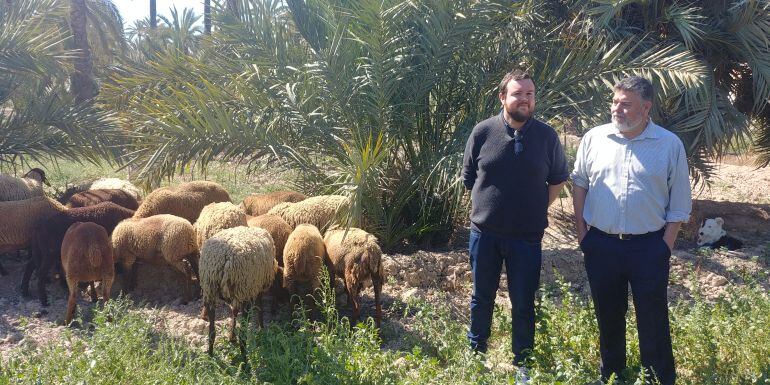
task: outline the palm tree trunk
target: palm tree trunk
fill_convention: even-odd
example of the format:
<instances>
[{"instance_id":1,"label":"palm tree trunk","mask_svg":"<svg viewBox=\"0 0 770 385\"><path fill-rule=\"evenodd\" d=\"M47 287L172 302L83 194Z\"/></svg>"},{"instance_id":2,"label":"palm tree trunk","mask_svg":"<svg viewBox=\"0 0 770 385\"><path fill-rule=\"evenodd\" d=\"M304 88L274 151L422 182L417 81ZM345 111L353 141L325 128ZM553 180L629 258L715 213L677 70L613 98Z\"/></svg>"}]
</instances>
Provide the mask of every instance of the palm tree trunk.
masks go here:
<instances>
[{"instance_id":1,"label":"palm tree trunk","mask_svg":"<svg viewBox=\"0 0 770 385\"><path fill-rule=\"evenodd\" d=\"M157 28L157 13L156 0L150 0L150 28L154 30Z\"/></svg>"},{"instance_id":2,"label":"palm tree trunk","mask_svg":"<svg viewBox=\"0 0 770 385\"><path fill-rule=\"evenodd\" d=\"M79 51L74 60L74 71L71 76L71 90L75 97L77 102L81 102L92 98L97 94L96 84L93 78L93 62L90 48L88 43L86 25L86 15L87 11L86 7L85 0L71 0L70 20L73 37L74 47Z\"/></svg>"},{"instance_id":3,"label":"palm tree trunk","mask_svg":"<svg viewBox=\"0 0 770 385\"><path fill-rule=\"evenodd\" d=\"M205 0L204 3L204 26L206 36L211 34L211 0Z\"/></svg>"},{"instance_id":4,"label":"palm tree trunk","mask_svg":"<svg viewBox=\"0 0 770 385\"><path fill-rule=\"evenodd\" d=\"M238 0L227 0L227 11L231 13L232 15L237 17L239 14Z\"/></svg>"}]
</instances>

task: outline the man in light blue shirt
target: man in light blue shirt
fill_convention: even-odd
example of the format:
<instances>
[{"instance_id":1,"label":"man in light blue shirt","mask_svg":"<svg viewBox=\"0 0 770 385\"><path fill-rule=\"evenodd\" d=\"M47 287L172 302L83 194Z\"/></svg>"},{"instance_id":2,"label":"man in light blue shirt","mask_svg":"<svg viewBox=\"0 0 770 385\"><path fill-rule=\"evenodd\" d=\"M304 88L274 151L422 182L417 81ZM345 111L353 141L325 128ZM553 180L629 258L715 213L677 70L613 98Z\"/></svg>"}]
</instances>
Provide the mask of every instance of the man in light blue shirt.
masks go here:
<instances>
[{"instance_id":1,"label":"man in light blue shirt","mask_svg":"<svg viewBox=\"0 0 770 385\"><path fill-rule=\"evenodd\" d=\"M612 123L592 128L581 140L572 175L576 227L580 246L585 258L585 263L600 332L601 374L605 380L613 373L619 376L626 365L625 318L628 306L628 284L632 290L637 319L642 366L663 385L674 385L676 377L668 317L667 294L670 255L681 223L688 221L691 210L691 194L685 148L676 135L652 122L649 117L653 101L653 88L649 81L640 77L628 77L615 84L611 110Z\"/></svg>"}]
</instances>

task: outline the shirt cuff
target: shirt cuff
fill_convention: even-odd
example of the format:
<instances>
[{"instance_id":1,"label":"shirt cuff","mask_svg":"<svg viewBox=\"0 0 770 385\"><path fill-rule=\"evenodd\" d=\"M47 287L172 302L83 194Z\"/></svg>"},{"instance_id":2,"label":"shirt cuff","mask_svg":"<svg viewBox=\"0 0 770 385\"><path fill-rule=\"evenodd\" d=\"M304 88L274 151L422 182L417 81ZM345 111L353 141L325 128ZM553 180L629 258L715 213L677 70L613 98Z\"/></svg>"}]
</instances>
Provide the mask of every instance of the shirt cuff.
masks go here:
<instances>
[{"instance_id":1,"label":"shirt cuff","mask_svg":"<svg viewBox=\"0 0 770 385\"><path fill-rule=\"evenodd\" d=\"M556 185L564 182L569 178L569 174L564 173L566 174L559 174L551 177L547 179L547 183L550 185Z\"/></svg>"},{"instance_id":2,"label":"shirt cuff","mask_svg":"<svg viewBox=\"0 0 770 385\"><path fill-rule=\"evenodd\" d=\"M683 222L688 222L690 217L690 214L685 212L679 211L669 211L666 215L666 222L668 223Z\"/></svg>"},{"instance_id":3,"label":"shirt cuff","mask_svg":"<svg viewBox=\"0 0 770 385\"><path fill-rule=\"evenodd\" d=\"M588 180L584 178L577 175L578 174L572 173L574 174L571 174L572 181L574 185L585 189L587 190L589 186Z\"/></svg>"}]
</instances>

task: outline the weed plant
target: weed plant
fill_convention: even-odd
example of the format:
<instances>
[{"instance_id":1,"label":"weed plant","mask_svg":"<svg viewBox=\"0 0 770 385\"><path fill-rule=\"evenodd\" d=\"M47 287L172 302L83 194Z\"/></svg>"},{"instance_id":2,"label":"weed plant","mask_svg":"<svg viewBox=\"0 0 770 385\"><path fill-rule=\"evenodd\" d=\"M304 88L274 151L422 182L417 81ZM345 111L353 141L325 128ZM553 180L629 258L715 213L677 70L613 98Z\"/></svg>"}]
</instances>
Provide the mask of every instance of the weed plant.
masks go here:
<instances>
[{"instance_id":1,"label":"weed plant","mask_svg":"<svg viewBox=\"0 0 770 385\"><path fill-rule=\"evenodd\" d=\"M510 347L510 315L499 307L495 312L490 350L485 357L474 355L467 347L465 322L453 318L442 300L427 301L412 299L405 302L396 301L390 308L390 317L402 319L400 323L386 322L381 332L375 328L371 319L351 328L347 318L338 315L327 279L324 292L317 297L321 317L312 318L302 311L295 312L294 321L275 322L258 331L250 322L241 322L237 332L246 343L246 356L219 334L213 357L181 340L157 331L152 321L132 310L134 305L127 299L117 299L96 311L92 322L79 329L65 329L59 340L39 348L27 345L11 353L0 368L0 384L351 384L513 384ZM734 289L714 303L698 298L672 306L670 313L679 385L770 385L770 299L758 285ZM547 290L538 298L536 346L529 363L534 384L597 384L599 363L598 333L591 303L574 294L568 284L561 283ZM629 368L621 385L641 384L636 330L631 310L628 331Z\"/></svg>"}]
</instances>

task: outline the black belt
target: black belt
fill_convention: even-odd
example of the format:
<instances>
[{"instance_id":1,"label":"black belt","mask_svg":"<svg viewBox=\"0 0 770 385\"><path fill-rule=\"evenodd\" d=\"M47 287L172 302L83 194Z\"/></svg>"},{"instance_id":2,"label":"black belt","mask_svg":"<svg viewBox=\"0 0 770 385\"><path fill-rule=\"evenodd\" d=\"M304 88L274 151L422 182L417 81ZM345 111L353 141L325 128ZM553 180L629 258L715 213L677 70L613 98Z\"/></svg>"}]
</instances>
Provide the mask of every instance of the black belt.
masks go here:
<instances>
[{"instance_id":1,"label":"black belt","mask_svg":"<svg viewBox=\"0 0 770 385\"><path fill-rule=\"evenodd\" d=\"M659 230L642 234L617 234L607 233L595 227L591 227L590 230L594 230L600 234L605 236L622 240L629 240L642 238L649 237L655 235L662 235L665 229L665 226Z\"/></svg>"}]
</instances>

